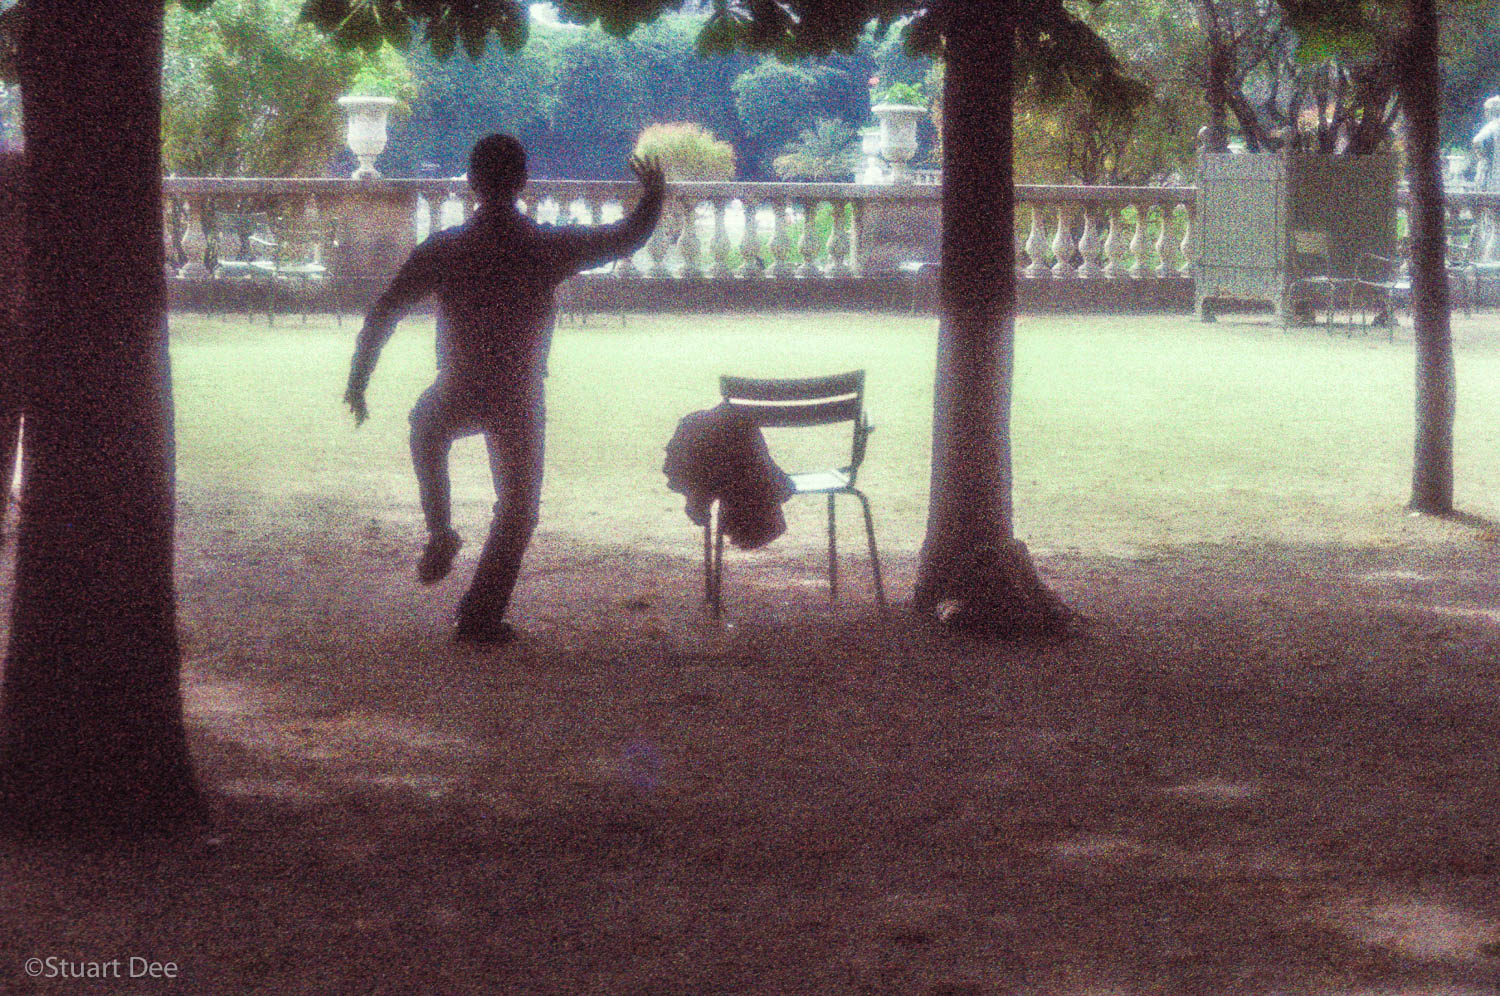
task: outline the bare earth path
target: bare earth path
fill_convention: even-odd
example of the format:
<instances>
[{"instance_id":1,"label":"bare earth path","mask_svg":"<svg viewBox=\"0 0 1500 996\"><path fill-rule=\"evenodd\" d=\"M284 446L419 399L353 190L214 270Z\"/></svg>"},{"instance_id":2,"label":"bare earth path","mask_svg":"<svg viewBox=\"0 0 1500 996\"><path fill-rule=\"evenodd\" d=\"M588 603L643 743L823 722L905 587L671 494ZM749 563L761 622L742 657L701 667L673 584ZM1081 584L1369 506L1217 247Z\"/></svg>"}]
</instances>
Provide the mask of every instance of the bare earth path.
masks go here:
<instances>
[{"instance_id":1,"label":"bare earth path","mask_svg":"<svg viewBox=\"0 0 1500 996\"><path fill-rule=\"evenodd\" d=\"M1042 557L1043 572L1092 622L1086 637L1052 647L1005 647L881 621L855 562L841 606L828 609L818 554L794 545L732 560L725 629L701 615L691 543L678 558L540 534L517 607L527 640L498 655L459 651L446 642L449 611L473 559L433 594L409 580L415 537L402 525L352 522L332 533L234 532L188 517L180 553L188 705L197 761L217 808L213 828L177 843L99 849L0 845L0 989L7 993L668 993L1463 994L1500 993L1500 557L1480 529L1455 528L1451 547L1337 550L1228 547L1178 550L1154 559ZM176 981L28 979L25 958L103 961L134 956L178 965ZM908 593L914 564L897 554L890 565L898 596Z\"/></svg>"}]
</instances>

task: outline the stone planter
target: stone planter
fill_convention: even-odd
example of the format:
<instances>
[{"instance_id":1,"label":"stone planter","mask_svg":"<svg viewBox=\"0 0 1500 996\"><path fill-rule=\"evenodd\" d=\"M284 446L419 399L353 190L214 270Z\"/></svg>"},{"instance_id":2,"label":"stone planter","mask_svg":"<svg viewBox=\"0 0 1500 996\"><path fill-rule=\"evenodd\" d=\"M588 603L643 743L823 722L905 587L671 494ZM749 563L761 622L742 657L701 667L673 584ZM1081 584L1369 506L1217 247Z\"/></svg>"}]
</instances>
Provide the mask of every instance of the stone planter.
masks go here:
<instances>
[{"instance_id":1,"label":"stone planter","mask_svg":"<svg viewBox=\"0 0 1500 996\"><path fill-rule=\"evenodd\" d=\"M347 114L347 145L361 164L352 174L353 179L378 179L381 175L374 165L376 159L385 149L387 142L387 125L390 113L398 101L389 97L350 95L339 98L338 102Z\"/></svg>"},{"instance_id":2,"label":"stone planter","mask_svg":"<svg viewBox=\"0 0 1500 996\"><path fill-rule=\"evenodd\" d=\"M880 123L880 154L891 165L891 183L912 183L907 164L915 155L917 150L917 125L928 113L926 108L915 105L881 103L873 107L872 112Z\"/></svg>"}]
</instances>

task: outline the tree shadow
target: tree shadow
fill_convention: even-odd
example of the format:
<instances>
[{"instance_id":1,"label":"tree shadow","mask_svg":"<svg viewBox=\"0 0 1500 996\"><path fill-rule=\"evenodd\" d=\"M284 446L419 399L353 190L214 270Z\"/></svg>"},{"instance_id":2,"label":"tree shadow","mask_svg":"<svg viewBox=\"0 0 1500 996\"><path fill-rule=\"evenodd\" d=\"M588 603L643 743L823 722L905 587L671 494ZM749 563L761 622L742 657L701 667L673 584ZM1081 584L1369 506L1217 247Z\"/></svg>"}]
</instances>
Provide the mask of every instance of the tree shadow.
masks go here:
<instances>
[{"instance_id":1,"label":"tree shadow","mask_svg":"<svg viewBox=\"0 0 1500 996\"><path fill-rule=\"evenodd\" d=\"M365 564L358 538L282 572L209 565L183 579L187 691L197 759L218 807L214 828L193 840L106 856L1 848L12 949L50 953L52 926L67 916L84 948L150 947L191 967L194 991L379 992L1057 992L1493 991L1500 950L1500 789L1486 745L1496 743L1500 624L1480 611L1500 604L1496 553L1266 547L1179 548L1149 560L1073 556L1039 557L1045 576L1094 622L1085 636L1058 646L1017 646L884 623L853 577L843 601L829 605L817 554L742 561L722 624L703 611L697 560L604 545L540 543L517 610L527 640L496 655L465 652L447 643L447 605L393 574L405 551ZM888 559L897 592L915 565L899 552Z\"/></svg>"}]
</instances>

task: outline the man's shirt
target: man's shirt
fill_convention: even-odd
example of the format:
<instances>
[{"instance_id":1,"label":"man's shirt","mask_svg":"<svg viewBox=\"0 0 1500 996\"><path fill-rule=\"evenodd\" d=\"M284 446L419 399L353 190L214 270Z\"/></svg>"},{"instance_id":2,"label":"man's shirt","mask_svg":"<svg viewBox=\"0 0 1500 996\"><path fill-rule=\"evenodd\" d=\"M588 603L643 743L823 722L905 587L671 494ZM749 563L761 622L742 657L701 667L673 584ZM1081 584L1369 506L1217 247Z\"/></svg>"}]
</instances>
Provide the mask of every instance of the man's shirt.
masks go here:
<instances>
[{"instance_id":1,"label":"man's shirt","mask_svg":"<svg viewBox=\"0 0 1500 996\"><path fill-rule=\"evenodd\" d=\"M611 225L582 227L540 225L509 206L480 212L463 225L434 234L414 251L369 312L357 342L351 386L364 390L379 353L402 316L428 293L437 295L437 363L441 377L450 388L496 402L527 400L540 390L555 319L554 291L559 283L575 274L637 251L650 236L660 214L661 198L648 193L628 217Z\"/></svg>"}]
</instances>

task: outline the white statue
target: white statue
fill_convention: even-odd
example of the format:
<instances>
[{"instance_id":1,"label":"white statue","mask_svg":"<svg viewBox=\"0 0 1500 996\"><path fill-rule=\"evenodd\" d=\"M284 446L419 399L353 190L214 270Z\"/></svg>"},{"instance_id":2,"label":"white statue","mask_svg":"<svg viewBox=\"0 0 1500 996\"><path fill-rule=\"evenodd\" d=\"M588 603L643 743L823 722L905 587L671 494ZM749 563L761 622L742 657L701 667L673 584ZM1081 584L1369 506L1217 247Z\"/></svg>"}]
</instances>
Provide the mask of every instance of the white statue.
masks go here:
<instances>
[{"instance_id":1,"label":"white statue","mask_svg":"<svg viewBox=\"0 0 1500 996\"><path fill-rule=\"evenodd\" d=\"M1473 137L1472 143L1477 162L1474 187L1479 190L1500 192L1500 94L1486 100L1484 104L1485 123Z\"/></svg>"}]
</instances>

